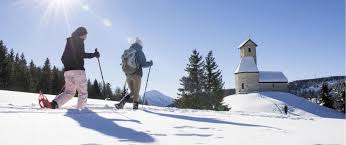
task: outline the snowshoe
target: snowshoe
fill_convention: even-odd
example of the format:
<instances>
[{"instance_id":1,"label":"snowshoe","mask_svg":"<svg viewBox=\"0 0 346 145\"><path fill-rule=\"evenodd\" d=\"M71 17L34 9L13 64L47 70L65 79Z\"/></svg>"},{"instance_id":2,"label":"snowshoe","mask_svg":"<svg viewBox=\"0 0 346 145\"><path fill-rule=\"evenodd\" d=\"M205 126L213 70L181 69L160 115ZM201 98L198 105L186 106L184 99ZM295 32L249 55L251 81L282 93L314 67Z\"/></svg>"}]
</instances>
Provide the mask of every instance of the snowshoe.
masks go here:
<instances>
[{"instance_id":1,"label":"snowshoe","mask_svg":"<svg viewBox=\"0 0 346 145\"><path fill-rule=\"evenodd\" d=\"M133 110L138 110L139 102L133 102Z\"/></svg>"},{"instance_id":2,"label":"snowshoe","mask_svg":"<svg viewBox=\"0 0 346 145\"><path fill-rule=\"evenodd\" d=\"M123 109L124 106L126 102L130 99L130 95L126 95L126 96L122 98L118 104L115 104L115 108L118 109Z\"/></svg>"},{"instance_id":3,"label":"snowshoe","mask_svg":"<svg viewBox=\"0 0 346 145\"><path fill-rule=\"evenodd\" d=\"M57 102L54 101L50 102L44 94L40 91L39 99L38 97L40 107L42 108L57 109L58 107L58 106Z\"/></svg>"},{"instance_id":4,"label":"snowshoe","mask_svg":"<svg viewBox=\"0 0 346 145\"><path fill-rule=\"evenodd\" d=\"M40 91L40 94L38 98L39 104L41 108L51 108L51 104L44 94Z\"/></svg>"},{"instance_id":5,"label":"snowshoe","mask_svg":"<svg viewBox=\"0 0 346 145\"><path fill-rule=\"evenodd\" d=\"M118 109L123 109L124 105L125 104L117 103L119 104L115 104L115 108Z\"/></svg>"}]
</instances>

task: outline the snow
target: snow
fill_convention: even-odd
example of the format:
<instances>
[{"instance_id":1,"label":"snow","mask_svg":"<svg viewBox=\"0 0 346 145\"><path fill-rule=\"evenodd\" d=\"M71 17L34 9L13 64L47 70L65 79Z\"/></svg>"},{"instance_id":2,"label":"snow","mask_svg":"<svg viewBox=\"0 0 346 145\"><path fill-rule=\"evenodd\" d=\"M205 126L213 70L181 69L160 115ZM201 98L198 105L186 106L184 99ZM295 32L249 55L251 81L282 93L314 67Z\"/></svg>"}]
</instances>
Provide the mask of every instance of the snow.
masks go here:
<instances>
[{"instance_id":1,"label":"snow","mask_svg":"<svg viewBox=\"0 0 346 145\"><path fill-rule=\"evenodd\" d=\"M149 103L147 104L149 105L163 107L165 107L172 104L174 101L174 99L156 90L152 90L145 93L145 102ZM143 95L142 98L143 100Z\"/></svg>"},{"instance_id":2,"label":"snow","mask_svg":"<svg viewBox=\"0 0 346 145\"><path fill-rule=\"evenodd\" d=\"M286 116L281 114L245 111L235 111L219 112L202 110L182 109L162 107L146 106L140 106L140 110L134 111L131 108L132 104L126 104L125 109L121 110L114 110L112 106L117 102L109 101L88 99L88 109L80 111L74 109L77 100L75 98L66 104L63 108L54 110L46 109L40 109L37 103L37 98L38 94L25 93L0 90L0 144L7 145L19 145L23 144L34 145L102 145L138 145L142 144L159 145L191 145L195 144L218 145L251 145L255 144L264 145L291 145L340 144L345 144L345 119L325 118L313 116L309 117L303 116ZM55 96L47 95L50 100Z\"/></svg>"},{"instance_id":3,"label":"snow","mask_svg":"<svg viewBox=\"0 0 346 145\"><path fill-rule=\"evenodd\" d=\"M240 64L238 65L236 70L235 73L250 72L258 72L258 69L256 64L255 63L254 58L250 56L245 56L247 57L243 57L241 60Z\"/></svg>"},{"instance_id":4,"label":"snow","mask_svg":"<svg viewBox=\"0 0 346 145\"><path fill-rule=\"evenodd\" d=\"M260 71L259 74L259 82L283 82L287 83L288 81L286 77L282 72L270 71Z\"/></svg>"},{"instance_id":5,"label":"snow","mask_svg":"<svg viewBox=\"0 0 346 145\"><path fill-rule=\"evenodd\" d=\"M292 94L283 92L259 92L261 93L239 94L231 95L224 98L224 103L231 107L233 111L254 112L268 113L279 114L283 114L282 108L286 105L288 106L289 110L288 110L290 115L298 116L303 117L318 117L331 118L344 119L345 115L334 110L318 105L307 100L301 97L296 96Z\"/></svg>"}]
</instances>

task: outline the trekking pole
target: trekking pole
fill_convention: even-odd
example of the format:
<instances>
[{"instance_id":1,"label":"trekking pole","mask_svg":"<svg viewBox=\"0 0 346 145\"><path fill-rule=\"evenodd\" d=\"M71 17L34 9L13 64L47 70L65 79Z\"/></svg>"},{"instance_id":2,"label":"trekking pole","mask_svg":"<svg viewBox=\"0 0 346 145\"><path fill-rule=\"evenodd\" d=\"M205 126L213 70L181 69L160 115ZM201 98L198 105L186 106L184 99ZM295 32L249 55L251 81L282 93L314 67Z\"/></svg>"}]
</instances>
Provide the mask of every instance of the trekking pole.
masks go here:
<instances>
[{"instance_id":1,"label":"trekking pole","mask_svg":"<svg viewBox=\"0 0 346 145\"><path fill-rule=\"evenodd\" d=\"M99 58L97 58L100 71L103 83L103 89L104 91L102 92L105 92L105 83L102 70L100 63L100 62ZM97 52L97 48L95 48L95 52ZM105 94L104 93L104 95L105 95Z\"/></svg>"},{"instance_id":2,"label":"trekking pole","mask_svg":"<svg viewBox=\"0 0 346 145\"><path fill-rule=\"evenodd\" d=\"M145 96L147 88L148 81L150 74L151 67L150 65L149 69L146 82L145 89L143 96L142 105L144 105Z\"/></svg>"}]
</instances>

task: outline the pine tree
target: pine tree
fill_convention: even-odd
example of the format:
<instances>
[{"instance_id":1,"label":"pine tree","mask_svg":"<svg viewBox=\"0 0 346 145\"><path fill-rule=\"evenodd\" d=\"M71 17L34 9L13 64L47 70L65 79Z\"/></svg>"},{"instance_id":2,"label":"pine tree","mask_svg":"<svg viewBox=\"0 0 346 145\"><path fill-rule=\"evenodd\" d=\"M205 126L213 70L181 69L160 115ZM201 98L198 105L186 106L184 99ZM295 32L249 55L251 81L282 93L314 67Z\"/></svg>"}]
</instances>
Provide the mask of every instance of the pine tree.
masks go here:
<instances>
[{"instance_id":1,"label":"pine tree","mask_svg":"<svg viewBox=\"0 0 346 145\"><path fill-rule=\"evenodd\" d=\"M113 93L111 87L111 86L108 82L105 87L101 87L103 88L102 91L102 95L103 97L101 98L108 99L106 98L110 99L113 98Z\"/></svg>"},{"instance_id":2,"label":"pine tree","mask_svg":"<svg viewBox=\"0 0 346 145\"><path fill-rule=\"evenodd\" d=\"M11 83L10 84L10 90L17 91L22 91L21 86L22 88L21 79L22 75L21 71L22 73L20 66L20 60L19 55L20 54L16 53L14 58L14 62L12 63L11 74L10 78L9 78Z\"/></svg>"},{"instance_id":3,"label":"pine tree","mask_svg":"<svg viewBox=\"0 0 346 145\"><path fill-rule=\"evenodd\" d=\"M334 105L337 110L341 112L345 113L345 83L344 81L341 85L341 89L336 93Z\"/></svg>"},{"instance_id":4,"label":"pine tree","mask_svg":"<svg viewBox=\"0 0 346 145\"><path fill-rule=\"evenodd\" d=\"M7 72L8 70L8 83L6 88L10 90L12 90L14 88L15 78L14 61L15 54L13 49L11 49L9 55L8 53L8 58L9 64Z\"/></svg>"},{"instance_id":5,"label":"pine tree","mask_svg":"<svg viewBox=\"0 0 346 145\"><path fill-rule=\"evenodd\" d=\"M182 88L177 89L180 93L181 98L180 98L175 101L175 105L180 108L204 109L205 109L202 102L206 95L204 93L205 88L204 87L205 80L204 71L204 62L202 56L196 51L198 50L193 50L191 55L189 59L189 63L185 69L185 70L188 74L188 76L186 76L182 77L181 82Z\"/></svg>"},{"instance_id":6,"label":"pine tree","mask_svg":"<svg viewBox=\"0 0 346 145\"><path fill-rule=\"evenodd\" d=\"M7 49L5 45L4 45L2 40L0 40L0 89L6 89L8 86L10 80L9 79L10 75L10 71L9 71L11 67L10 61L8 55Z\"/></svg>"},{"instance_id":7,"label":"pine tree","mask_svg":"<svg viewBox=\"0 0 346 145\"><path fill-rule=\"evenodd\" d=\"M330 95L331 89L330 90L327 83L323 83L322 86L321 90L320 91L320 101L322 105L329 108L333 108L334 109L332 96Z\"/></svg>"},{"instance_id":8,"label":"pine tree","mask_svg":"<svg viewBox=\"0 0 346 145\"><path fill-rule=\"evenodd\" d=\"M95 93L94 96L95 94L94 98L97 99L104 99L102 97L101 90L101 86L96 79L95 79L92 86L93 92Z\"/></svg>"},{"instance_id":9,"label":"pine tree","mask_svg":"<svg viewBox=\"0 0 346 145\"><path fill-rule=\"evenodd\" d=\"M114 98L111 99L114 101L118 101L122 98L123 94L122 96L123 90L118 87L116 87L115 91Z\"/></svg>"},{"instance_id":10,"label":"pine tree","mask_svg":"<svg viewBox=\"0 0 346 145\"><path fill-rule=\"evenodd\" d=\"M27 65L27 61L26 61L24 53L23 52L20 56L18 67L18 72L17 81L19 81L19 91L23 91L25 92L29 91L30 87L29 89L29 75Z\"/></svg>"},{"instance_id":11,"label":"pine tree","mask_svg":"<svg viewBox=\"0 0 346 145\"><path fill-rule=\"evenodd\" d=\"M52 87L52 94L59 94L61 91L64 85L64 83L63 72L58 69L58 68L54 66L52 70L52 82L51 80Z\"/></svg>"},{"instance_id":12,"label":"pine tree","mask_svg":"<svg viewBox=\"0 0 346 145\"><path fill-rule=\"evenodd\" d=\"M218 69L218 65L217 65L214 57L212 51L210 51L205 59L205 71L206 81L205 86L206 94L208 94L208 103L211 104L207 107L210 109L219 110L219 111L224 110L228 110L227 107L222 105L222 103L224 95L224 91L223 89L224 83L222 79L221 71L222 70Z\"/></svg>"},{"instance_id":13,"label":"pine tree","mask_svg":"<svg viewBox=\"0 0 346 145\"><path fill-rule=\"evenodd\" d=\"M42 69L42 74L40 76L39 86L40 90L41 90L45 93L47 93L51 94L52 92L51 84L52 86L51 79L51 65L49 60L48 57L45 61L44 65Z\"/></svg>"},{"instance_id":14,"label":"pine tree","mask_svg":"<svg viewBox=\"0 0 346 145\"><path fill-rule=\"evenodd\" d=\"M38 85L39 79L38 81L39 75L39 71L35 64L34 63L32 59L29 65L29 71L28 69L29 74L29 92L35 93L39 91L37 87L38 87Z\"/></svg>"},{"instance_id":15,"label":"pine tree","mask_svg":"<svg viewBox=\"0 0 346 145\"><path fill-rule=\"evenodd\" d=\"M94 99L95 98L95 94L96 94L94 90L93 85L90 80L89 78L87 82L88 97L89 98L93 98Z\"/></svg>"}]
</instances>

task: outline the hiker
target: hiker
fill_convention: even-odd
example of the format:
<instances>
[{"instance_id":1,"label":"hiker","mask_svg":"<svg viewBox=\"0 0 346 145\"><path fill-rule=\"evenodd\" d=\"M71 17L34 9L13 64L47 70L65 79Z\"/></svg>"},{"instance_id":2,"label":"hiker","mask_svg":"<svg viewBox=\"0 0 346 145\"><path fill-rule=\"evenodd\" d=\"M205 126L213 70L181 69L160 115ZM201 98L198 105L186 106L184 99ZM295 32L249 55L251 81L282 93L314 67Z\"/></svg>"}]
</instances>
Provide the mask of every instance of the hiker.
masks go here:
<instances>
[{"instance_id":1,"label":"hiker","mask_svg":"<svg viewBox=\"0 0 346 145\"><path fill-rule=\"evenodd\" d=\"M147 61L145 56L142 50L143 44L143 43L137 36L135 43L133 43L130 47L130 48L125 50L123 55L122 56L122 68L126 76L126 81L130 89L130 93L122 98L118 104L114 104L117 109L122 109L127 101L132 97L133 99L133 109L138 109L139 99L139 95L141 84L141 79L143 75L142 67L146 68L149 67L153 65L153 61Z\"/></svg>"},{"instance_id":2,"label":"hiker","mask_svg":"<svg viewBox=\"0 0 346 145\"><path fill-rule=\"evenodd\" d=\"M94 53L85 53L84 42L87 37L87 30L83 27L79 27L72 33L71 37L67 38L66 46L61 59L64 66L65 89L64 92L60 94L50 103L51 109L55 109L60 107L70 100L75 96L76 90L78 91L78 96L77 109L81 110L85 107L87 100L88 96L87 87L87 80L84 65L84 58L92 58L94 57L99 58L100 56L99 52L96 49Z\"/></svg>"},{"instance_id":3,"label":"hiker","mask_svg":"<svg viewBox=\"0 0 346 145\"><path fill-rule=\"evenodd\" d=\"M283 109L286 116L288 113L288 106L286 104Z\"/></svg>"}]
</instances>

